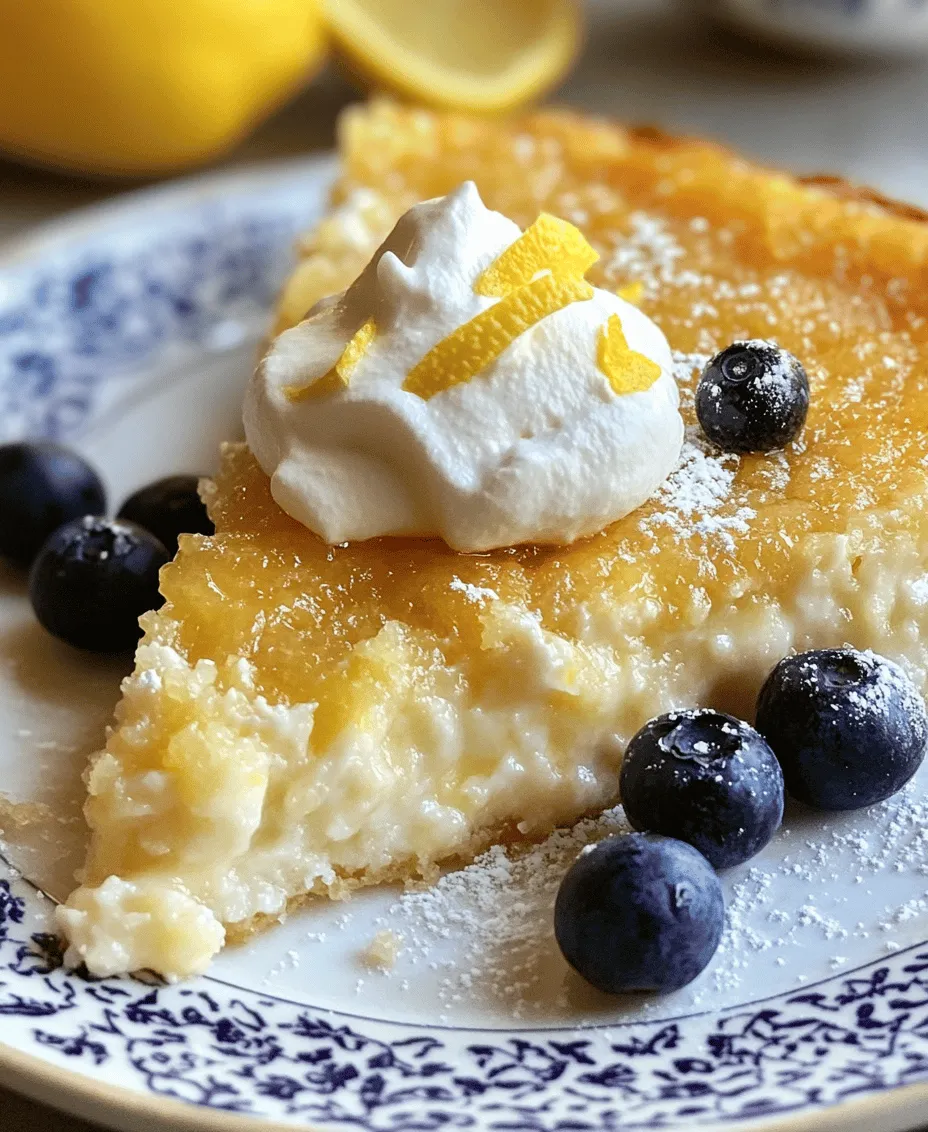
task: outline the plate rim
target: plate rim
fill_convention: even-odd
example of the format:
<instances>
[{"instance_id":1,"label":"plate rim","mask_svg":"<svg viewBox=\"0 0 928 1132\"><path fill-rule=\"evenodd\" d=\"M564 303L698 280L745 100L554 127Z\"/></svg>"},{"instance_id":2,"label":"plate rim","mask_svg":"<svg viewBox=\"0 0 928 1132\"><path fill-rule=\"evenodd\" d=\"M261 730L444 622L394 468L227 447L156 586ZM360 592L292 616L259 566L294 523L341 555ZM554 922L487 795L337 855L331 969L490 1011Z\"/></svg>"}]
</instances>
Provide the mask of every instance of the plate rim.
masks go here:
<instances>
[{"instance_id":1,"label":"plate rim","mask_svg":"<svg viewBox=\"0 0 928 1132\"><path fill-rule=\"evenodd\" d=\"M124 1132L292 1132L303 1127L311 1132L323 1132L316 1124L299 1122L284 1122L230 1112L161 1097L102 1082L11 1047L0 1041L0 1085L62 1112ZM740 1128L758 1132L902 1132L916 1127L928 1114L928 1082L890 1088L878 1094L803 1113L735 1122L723 1121L694 1125L701 1132L733 1132ZM75 1108L68 1101L75 1098L80 1102Z\"/></svg>"},{"instance_id":2,"label":"plate rim","mask_svg":"<svg viewBox=\"0 0 928 1132\"><path fill-rule=\"evenodd\" d=\"M293 1128L317 1129L318 1125L245 1115L188 1103L102 1081L0 1041L0 1085L66 1113L113 1128L143 1132L292 1132ZM165 215L178 201L212 197L224 189L233 194L255 193L263 186L272 187L289 177L330 175L338 161L333 150L320 150L299 156L257 162L237 167L208 170L173 180L124 192L119 196L83 206L34 226L0 245L0 272L28 267L30 260L80 246L101 231L113 234L144 207ZM760 1132L901 1132L928 1118L928 1082L894 1087L829 1106L782 1116L698 1124L704 1132L733 1132L755 1128Z\"/></svg>"},{"instance_id":3,"label":"plate rim","mask_svg":"<svg viewBox=\"0 0 928 1132\"><path fill-rule=\"evenodd\" d=\"M228 169L207 170L165 182L126 191L116 196L78 207L29 227L25 232L0 242L0 271L28 267L31 256L52 254L80 244L85 237L109 222L115 229L141 207L149 206L157 213L169 213L174 198L211 197L227 183L230 192L246 195L266 184L270 187L281 180L302 173L324 175L335 170L338 161L335 149L325 149L300 156L267 160Z\"/></svg>"}]
</instances>

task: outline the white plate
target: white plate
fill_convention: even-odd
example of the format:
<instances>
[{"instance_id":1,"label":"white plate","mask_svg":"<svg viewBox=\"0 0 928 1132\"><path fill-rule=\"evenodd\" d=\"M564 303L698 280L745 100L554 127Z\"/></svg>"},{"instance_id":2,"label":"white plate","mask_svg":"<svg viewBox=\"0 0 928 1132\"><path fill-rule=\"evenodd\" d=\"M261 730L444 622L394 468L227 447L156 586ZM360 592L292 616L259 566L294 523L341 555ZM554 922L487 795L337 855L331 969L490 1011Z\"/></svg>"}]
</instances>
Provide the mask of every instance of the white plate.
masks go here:
<instances>
[{"instance_id":1,"label":"white plate","mask_svg":"<svg viewBox=\"0 0 928 1132\"><path fill-rule=\"evenodd\" d=\"M210 977L173 987L140 980L91 981L63 970L49 926L50 898L66 894L83 846L80 774L114 706L121 667L78 654L44 635L31 616L18 575L0 577L0 778L7 797L43 808L3 815L8 865L0 869L0 1080L80 1113L124 1128L226 1128L233 1112L272 1122L387 1132L450 1127L548 1132L768 1123L890 1130L928 1119L928 1089L898 1087L928 1080L928 771L892 803L842 819L790 812L784 831L759 859L725 876L732 921L720 954L700 980L672 997L615 1002L595 994L569 973L550 937L550 903L570 846L535 851L529 868L508 863L458 874L428 897L372 890L341 906L323 902L275 930L222 954ZM318 214L332 167L329 158L186 181L76 215L17 246L0 269L0 424L3 437L50 433L76 444L102 468L114 503L158 474L211 469L219 440L237 435L241 389L272 298L288 267L292 237ZM368 969L361 953L383 928L404 937L400 958L388 974Z\"/></svg>"}]
</instances>

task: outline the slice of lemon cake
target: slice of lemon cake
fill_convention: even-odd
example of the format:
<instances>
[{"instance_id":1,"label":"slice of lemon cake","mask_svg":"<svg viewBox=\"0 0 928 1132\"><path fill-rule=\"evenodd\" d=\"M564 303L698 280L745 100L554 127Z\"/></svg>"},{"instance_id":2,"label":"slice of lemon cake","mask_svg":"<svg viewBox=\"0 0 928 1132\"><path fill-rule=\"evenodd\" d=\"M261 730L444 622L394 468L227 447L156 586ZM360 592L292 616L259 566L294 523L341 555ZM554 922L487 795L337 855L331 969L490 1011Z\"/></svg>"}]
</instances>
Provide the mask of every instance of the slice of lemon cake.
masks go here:
<instances>
[{"instance_id":1,"label":"slice of lemon cake","mask_svg":"<svg viewBox=\"0 0 928 1132\"><path fill-rule=\"evenodd\" d=\"M393 878L432 877L440 862L464 861L496 838L531 838L614 801L623 744L646 719L675 705L710 704L748 717L764 676L787 651L851 642L901 661L923 686L928 667L928 226L921 214L832 182L805 183L755 167L717 147L556 113L541 113L504 124L376 104L348 112L341 126L342 174L329 216L309 238L279 306L278 331L299 323L313 303L350 285L407 208L473 179L485 203L527 229L543 211L576 225L599 254L585 279L636 302L667 336L687 430L679 460L648 501L589 537L459 553L421 524L415 507L397 510L386 529L414 534L329 544L292 516L294 499L262 469L283 454L229 445L217 480L204 488L217 534L187 537L162 576L165 607L145 618L145 633L111 733L86 775L92 843L80 886L59 913L71 960L104 975L149 966L171 977L202 971L224 942L283 915L296 900ZM806 430L782 452L738 457L717 452L701 436L692 412L694 381L710 355L739 339L773 340L803 360L813 389ZM351 369L343 341L364 327L344 328L326 363L337 382Z\"/></svg>"}]
</instances>

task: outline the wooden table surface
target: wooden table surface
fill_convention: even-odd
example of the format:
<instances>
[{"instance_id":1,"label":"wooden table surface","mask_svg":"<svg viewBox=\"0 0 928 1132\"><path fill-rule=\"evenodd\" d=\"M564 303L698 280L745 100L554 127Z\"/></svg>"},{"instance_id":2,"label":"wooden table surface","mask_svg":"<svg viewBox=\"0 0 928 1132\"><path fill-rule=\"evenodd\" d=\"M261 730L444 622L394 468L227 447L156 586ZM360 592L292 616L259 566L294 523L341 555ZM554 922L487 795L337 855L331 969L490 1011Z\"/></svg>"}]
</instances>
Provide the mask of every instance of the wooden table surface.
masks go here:
<instances>
[{"instance_id":1,"label":"wooden table surface","mask_svg":"<svg viewBox=\"0 0 928 1132\"><path fill-rule=\"evenodd\" d=\"M711 27L670 0L592 0L589 44L573 75L557 95L558 101L631 120L716 137L772 164L801 171L832 171L872 184L891 194L928 207L928 151L923 126L928 117L928 68L927 64L832 61L793 57L761 49ZM90 181L24 168L0 160L0 245L47 219L135 188L138 184ZM221 165L244 166L332 146L336 113L355 95L337 79L327 75L268 123ZM0 1127L5 1132L98 1132L88 1124L0 1090Z\"/></svg>"}]
</instances>

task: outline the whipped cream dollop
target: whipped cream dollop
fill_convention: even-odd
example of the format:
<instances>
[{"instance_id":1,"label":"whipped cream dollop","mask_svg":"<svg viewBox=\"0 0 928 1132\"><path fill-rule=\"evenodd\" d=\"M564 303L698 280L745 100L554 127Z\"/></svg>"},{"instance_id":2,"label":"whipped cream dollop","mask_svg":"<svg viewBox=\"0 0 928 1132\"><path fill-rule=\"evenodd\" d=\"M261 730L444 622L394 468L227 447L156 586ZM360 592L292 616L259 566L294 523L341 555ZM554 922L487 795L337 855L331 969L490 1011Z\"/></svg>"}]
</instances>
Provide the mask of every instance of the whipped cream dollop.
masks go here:
<instances>
[{"instance_id":1,"label":"whipped cream dollop","mask_svg":"<svg viewBox=\"0 0 928 1132\"><path fill-rule=\"evenodd\" d=\"M247 443L270 480L273 498L289 514L332 544L387 535L439 536L458 551L479 551L526 542L567 543L598 531L642 504L668 476L680 456L683 434L670 348L660 328L637 308L612 293L584 285L589 298L569 302L518 333L492 361L470 377L425 396L404 387L411 372L434 347L505 298L476 291L475 282L522 234L517 224L484 206L474 184L469 181L447 196L418 204L403 216L358 279L346 291L318 302L302 323L278 336L258 367L245 397L244 418ZM623 344L649 368L649 387L617 394L598 360L601 334L614 315L620 321Z\"/></svg>"}]
</instances>

